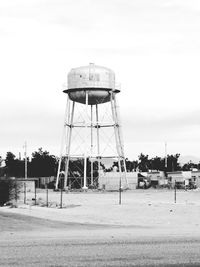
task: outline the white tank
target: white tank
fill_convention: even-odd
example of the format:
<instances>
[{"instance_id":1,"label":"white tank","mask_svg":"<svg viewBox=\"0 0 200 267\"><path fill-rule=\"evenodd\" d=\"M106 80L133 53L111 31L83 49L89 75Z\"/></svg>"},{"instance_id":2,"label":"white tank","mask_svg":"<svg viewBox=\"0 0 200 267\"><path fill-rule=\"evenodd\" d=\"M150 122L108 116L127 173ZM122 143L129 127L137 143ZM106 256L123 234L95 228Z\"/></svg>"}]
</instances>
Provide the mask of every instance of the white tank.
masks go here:
<instances>
[{"instance_id":1,"label":"white tank","mask_svg":"<svg viewBox=\"0 0 200 267\"><path fill-rule=\"evenodd\" d=\"M97 66L90 62L89 66L74 68L69 72L68 77L68 89L63 91L68 94L70 99L73 101L85 104L86 100L86 91L88 91L88 105L99 104L104 103L110 101L110 91L112 90L116 93L120 91L115 89L115 74L111 69L100 66Z\"/></svg>"}]
</instances>

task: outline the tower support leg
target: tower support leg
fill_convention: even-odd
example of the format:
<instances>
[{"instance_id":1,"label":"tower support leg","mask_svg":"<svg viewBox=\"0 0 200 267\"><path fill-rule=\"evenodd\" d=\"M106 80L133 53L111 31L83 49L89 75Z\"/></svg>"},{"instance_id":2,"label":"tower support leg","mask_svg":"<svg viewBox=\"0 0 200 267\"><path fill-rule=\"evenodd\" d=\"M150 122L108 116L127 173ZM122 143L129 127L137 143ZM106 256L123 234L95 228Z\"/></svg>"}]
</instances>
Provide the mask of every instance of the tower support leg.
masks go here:
<instances>
[{"instance_id":1,"label":"tower support leg","mask_svg":"<svg viewBox=\"0 0 200 267\"><path fill-rule=\"evenodd\" d=\"M93 168L93 105L91 105L91 155L90 159L91 167L91 184L92 186L94 182L93 171L94 173Z\"/></svg>"},{"instance_id":2,"label":"tower support leg","mask_svg":"<svg viewBox=\"0 0 200 267\"><path fill-rule=\"evenodd\" d=\"M65 169L64 186L64 190L68 189L67 188L68 175L69 165L70 155L71 141L73 125L74 110L75 106L75 102L73 101L71 113L69 113L69 122L70 122L68 126L69 127L68 130L67 141L66 152Z\"/></svg>"},{"instance_id":3,"label":"tower support leg","mask_svg":"<svg viewBox=\"0 0 200 267\"><path fill-rule=\"evenodd\" d=\"M88 120L88 91L86 91L85 112L85 117L86 115L85 120L85 144L84 159L84 181L83 188L84 190L88 189L87 184L87 157L88 159L87 151L88 147L87 149L87 136Z\"/></svg>"},{"instance_id":4,"label":"tower support leg","mask_svg":"<svg viewBox=\"0 0 200 267\"><path fill-rule=\"evenodd\" d=\"M121 185L122 173L122 162L123 164L123 176L125 176L126 185L128 186L128 184L126 178L126 167L124 155L123 148L121 133L119 127L119 120L117 111L117 107L116 102L115 93L111 92L111 96L110 98L112 114L113 119L114 123L114 131L116 144L116 148L118 156L118 164L119 168L120 178L119 184Z\"/></svg>"},{"instance_id":5,"label":"tower support leg","mask_svg":"<svg viewBox=\"0 0 200 267\"><path fill-rule=\"evenodd\" d=\"M69 122L69 103L70 105L69 101L69 97L67 94L67 102L65 111L64 122L64 126L62 136L61 143L60 156L58 166L56 181L55 189L58 190L59 179L60 177L61 166L63 155L63 149L66 136L66 127L68 126L66 126Z\"/></svg>"},{"instance_id":6,"label":"tower support leg","mask_svg":"<svg viewBox=\"0 0 200 267\"><path fill-rule=\"evenodd\" d=\"M99 123L99 117L98 106L96 103L96 119L97 135L97 149L98 165L98 175L97 179L99 180L100 172L100 137L99 132L100 128Z\"/></svg>"},{"instance_id":7,"label":"tower support leg","mask_svg":"<svg viewBox=\"0 0 200 267\"><path fill-rule=\"evenodd\" d=\"M117 126L117 133L119 142L119 146L120 152L122 159L124 172L124 176L127 187L129 187L128 180L126 174L127 173L125 157L124 152L124 150L123 137L121 129L120 120L119 108L117 102L115 93L114 95L113 93L114 108L116 120Z\"/></svg>"}]
</instances>

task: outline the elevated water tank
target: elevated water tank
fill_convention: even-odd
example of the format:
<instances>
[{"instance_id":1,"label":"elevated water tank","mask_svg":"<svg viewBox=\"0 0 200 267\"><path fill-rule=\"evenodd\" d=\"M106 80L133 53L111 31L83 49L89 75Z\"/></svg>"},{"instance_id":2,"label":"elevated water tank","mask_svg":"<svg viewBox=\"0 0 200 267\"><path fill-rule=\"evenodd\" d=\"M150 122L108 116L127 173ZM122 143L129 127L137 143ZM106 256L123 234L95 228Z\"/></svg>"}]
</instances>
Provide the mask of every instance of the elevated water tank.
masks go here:
<instances>
[{"instance_id":1,"label":"elevated water tank","mask_svg":"<svg viewBox=\"0 0 200 267\"><path fill-rule=\"evenodd\" d=\"M68 94L70 99L73 101L85 104L86 102L86 90L88 93L88 104L91 105L104 103L110 101L110 91L112 90L116 93L120 92L115 87L115 76L114 72L110 69L105 67L95 65L92 63L87 66L82 67L74 68L69 72L68 77L68 89L63 91Z\"/></svg>"}]
</instances>

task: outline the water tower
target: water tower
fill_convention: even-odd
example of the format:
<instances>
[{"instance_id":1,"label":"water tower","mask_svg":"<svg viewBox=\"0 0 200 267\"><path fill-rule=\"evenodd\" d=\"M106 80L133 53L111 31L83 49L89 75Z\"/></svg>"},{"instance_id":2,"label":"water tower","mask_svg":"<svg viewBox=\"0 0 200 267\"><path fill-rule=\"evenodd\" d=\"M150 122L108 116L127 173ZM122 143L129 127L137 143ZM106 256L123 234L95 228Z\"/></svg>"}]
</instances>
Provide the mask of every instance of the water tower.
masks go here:
<instances>
[{"instance_id":1,"label":"water tower","mask_svg":"<svg viewBox=\"0 0 200 267\"><path fill-rule=\"evenodd\" d=\"M70 162L74 162L78 159L82 160L82 175L83 181L81 185L82 189L87 189L89 185L93 185L97 177L97 180L101 172L101 163L106 160L109 161L113 160L118 162L118 167L120 182L124 179L127 186L126 175L126 169L123 144L120 124L119 119L119 110L116 99L116 95L121 91L116 88L115 79L115 74L111 69L93 64L93 62L87 66L74 68L68 73L68 87L63 92L67 94L67 102L64 123L64 127L61 148L61 152L57 174L56 189L58 188L59 179L63 173L64 179L64 189L67 189L71 179L70 168ZM104 154L107 148L102 149L102 146L107 146L113 151L108 154ZM74 143L76 138L80 140L79 144L75 146ZM108 131L112 133L111 137L108 137ZM77 166L77 170L78 172L81 166ZM114 145L112 145L112 141L114 141ZM95 168L94 164L98 165ZM94 174L94 169L96 173Z\"/></svg>"}]
</instances>

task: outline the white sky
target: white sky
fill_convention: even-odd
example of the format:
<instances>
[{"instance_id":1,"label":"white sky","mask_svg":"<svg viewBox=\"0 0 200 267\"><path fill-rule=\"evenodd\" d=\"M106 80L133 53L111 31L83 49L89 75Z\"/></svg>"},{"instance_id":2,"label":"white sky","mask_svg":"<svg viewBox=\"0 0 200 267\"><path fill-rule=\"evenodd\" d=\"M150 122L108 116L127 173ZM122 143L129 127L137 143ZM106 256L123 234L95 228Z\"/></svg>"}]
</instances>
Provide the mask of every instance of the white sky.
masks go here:
<instances>
[{"instance_id":1,"label":"white sky","mask_svg":"<svg viewBox=\"0 0 200 267\"><path fill-rule=\"evenodd\" d=\"M60 145L66 97L62 92L63 84L67 82L67 74L71 68L89 64L90 62L111 68L115 71L117 80L121 85L121 92L118 97L122 122L126 156L130 159L136 159L140 152L155 156L164 156L164 142L168 141L168 153L181 153L181 155L193 155L200 158L200 115L199 99L200 81L199 75L200 59L200 0L44 0L0 0L0 80L1 99L0 108L0 155L4 156L7 151L13 151L16 155L23 150L23 143L27 141L29 154L40 147L48 150L52 153L58 155L60 150Z\"/></svg>"}]
</instances>

